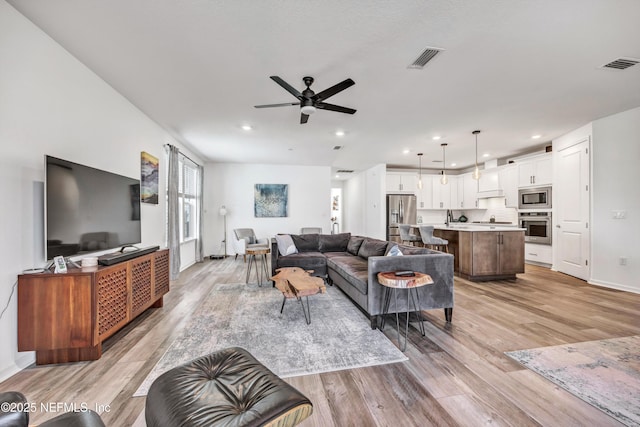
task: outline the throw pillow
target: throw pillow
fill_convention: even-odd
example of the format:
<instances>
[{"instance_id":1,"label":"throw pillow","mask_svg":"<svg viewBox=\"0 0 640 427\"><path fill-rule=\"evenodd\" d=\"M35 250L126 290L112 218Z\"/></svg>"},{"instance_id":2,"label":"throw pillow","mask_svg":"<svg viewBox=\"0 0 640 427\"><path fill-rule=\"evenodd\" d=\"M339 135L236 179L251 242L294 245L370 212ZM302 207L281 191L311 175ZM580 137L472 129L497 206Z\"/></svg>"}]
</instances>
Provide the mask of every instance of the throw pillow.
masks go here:
<instances>
[{"instance_id":1,"label":"throw pillow","mask_svg":"<svg viewBox=\"0 0 640 427\"><path fill-rule=\"evenodd\" d=\"M388 242L375 239L371 239L365 238L358 252L359 257L367 259L372 256L384 256L388 245Z\"/></svg>"},{"instance_id":2,"label":"throw pillow","mask_svg":"<svg viewBox=\"0 0 640 427\"><path fill-rule=\"evenodd\" d=\"M346 252L350 236L350 233L341 233L339 234L328 235L322 234L319 237L319 248L320 252Z\"/></svg>"},{"instance_id":3,"label":"throw pillow","mask_svg":"<svg viewBox=\"0 0 640 427\"><path fill-rule=\"evenodd\" d=\"M305 234L303 235L291 235L298 252L317 252L319 249L319 234Z\"/></svg>"},{"instance_id":4,"label":"throw pillow","mask_svg":"<svg viewBox=\"0 0 640 427\"><path fill-rule=\"evenodd\" d=\"M279 254L283 256L293 254L298 252L298 251L295 245L291 236L289 235L276 235L275 237L277 242L278 250Z\"/></svg>"},{"instance_id":5,"label":"throw pillow","mask_svg":"<svg viewBox=\"0 0 640 427\"><path fill-rule=\"evenodd\" d=\"M387 256L402 256L403 254L401 250L399 249L398 245L393 245L387 254Z\"/></svg>"},{"instance_id":6,"label":"throw pillow","mask_svg":"<svg viewBox=\"0 0 640 427\"><path fill-rule=\"evenodd\" d=\"M347 248L347 252L355 256L357 256L360 248L364 240L364 237L355 236L351 236L348 243Z\"/></svg>"}]
</instances>

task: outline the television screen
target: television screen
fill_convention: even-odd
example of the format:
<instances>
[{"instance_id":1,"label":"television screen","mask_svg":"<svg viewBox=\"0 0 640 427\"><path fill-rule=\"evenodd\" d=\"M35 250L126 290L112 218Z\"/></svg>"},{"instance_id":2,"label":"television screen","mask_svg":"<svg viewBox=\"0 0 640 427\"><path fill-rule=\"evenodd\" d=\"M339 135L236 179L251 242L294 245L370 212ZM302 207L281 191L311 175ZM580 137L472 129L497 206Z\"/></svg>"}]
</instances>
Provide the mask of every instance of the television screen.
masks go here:
<instances>
[{"instance_id":1,"label":"television screen","mask_svg":"<svg viewBox=\"0 0 640 427\"><path fill-rule=\"evenodd\" d=\"M45 191L46 253L47 260L59 255L66 257L115 248L141 242L140 197L140 180L134 179L49 156L46 156L46 187Z\"/></svg>"}]
</instances>

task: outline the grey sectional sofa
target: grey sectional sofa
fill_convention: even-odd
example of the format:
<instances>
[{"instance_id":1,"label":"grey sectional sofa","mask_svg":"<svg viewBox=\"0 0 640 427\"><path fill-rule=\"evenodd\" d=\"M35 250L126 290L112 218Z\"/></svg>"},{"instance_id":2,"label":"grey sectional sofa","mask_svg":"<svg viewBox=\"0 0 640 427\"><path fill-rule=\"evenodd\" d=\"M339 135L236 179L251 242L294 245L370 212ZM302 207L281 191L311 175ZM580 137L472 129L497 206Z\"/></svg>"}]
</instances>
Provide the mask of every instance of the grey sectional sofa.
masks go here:
<instances>
[{"instance_id":1,"label":"grey sectional sofa","mask_svg":"<svg viewBox=\"0 0 640 427\"><path fill-rule=\"evenodd\" d=\"M358 236L351 236L349 232L332 235L318 234L290 235L298 252L284 256L280 254L276 239L272 238L272 275L280 267L298 267L313 271L313 275L323 277L338 287L354 301L359 308L369 316L372 328L377 327L377 320L383 311L383 303L384 287L377 281L377 272L410 270L429 274L436 283L418 288L421 310L444 308L446 322L451 322L454 302L453 289L453 255L443 253L425 248L402 245L397 245L404 255L400 256L387 256L388 251L398 243ZM405 312L407 308L407 292L400 292L398 296L397 307L392 297L389 309L390 313Z\"/></svg>"}]
</instances>

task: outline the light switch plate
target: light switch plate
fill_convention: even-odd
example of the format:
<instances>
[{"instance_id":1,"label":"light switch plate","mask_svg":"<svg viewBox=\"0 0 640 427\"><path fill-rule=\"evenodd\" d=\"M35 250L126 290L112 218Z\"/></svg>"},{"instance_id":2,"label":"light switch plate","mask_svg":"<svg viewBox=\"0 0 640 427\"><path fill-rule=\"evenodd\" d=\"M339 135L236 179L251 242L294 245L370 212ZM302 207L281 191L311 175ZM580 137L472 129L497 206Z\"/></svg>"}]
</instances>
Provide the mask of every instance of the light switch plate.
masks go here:
<instances>
[{"instance_id":1,"label":"light switch plate","mask_svg":"<svg viewBox=\"0 0 640 427\"><path fill-rule=\"evenodd\" d=\"M614 220L615 219L626 219L626 210L615 210L613 211L612 211Z\"/></svg>"}]
</instances>

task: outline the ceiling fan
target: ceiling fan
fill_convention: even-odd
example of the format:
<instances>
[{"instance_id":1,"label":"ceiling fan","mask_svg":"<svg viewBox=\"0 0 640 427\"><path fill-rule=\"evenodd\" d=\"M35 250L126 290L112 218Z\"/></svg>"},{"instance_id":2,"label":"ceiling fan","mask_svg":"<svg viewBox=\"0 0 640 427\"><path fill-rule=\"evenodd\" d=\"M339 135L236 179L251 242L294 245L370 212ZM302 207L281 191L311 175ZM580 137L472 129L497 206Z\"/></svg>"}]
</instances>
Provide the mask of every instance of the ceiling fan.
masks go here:
<instances>
[{"instance_id":1,"label":"ceiling fan","mask_svg":"<svg viewBox=\"0 0 640 427\"><path fill-rule=\"evenodd\" d=\"M260 105L256 105L255 108L266 108L296 105L300 105L301 109L301 113L300 124L307 123L310 114L313 114L318 109L334 111L349 114L354 114L357 110L323 102L328 98L342 91L355 84L353 80L349 78L335 85L316 94L310 87L314 81L313 77L306 76L302 79L307 88L301 93L278 76L270 76L270 78L298 99L299 102Z\"/></svg>"}]
</instances>

